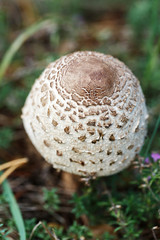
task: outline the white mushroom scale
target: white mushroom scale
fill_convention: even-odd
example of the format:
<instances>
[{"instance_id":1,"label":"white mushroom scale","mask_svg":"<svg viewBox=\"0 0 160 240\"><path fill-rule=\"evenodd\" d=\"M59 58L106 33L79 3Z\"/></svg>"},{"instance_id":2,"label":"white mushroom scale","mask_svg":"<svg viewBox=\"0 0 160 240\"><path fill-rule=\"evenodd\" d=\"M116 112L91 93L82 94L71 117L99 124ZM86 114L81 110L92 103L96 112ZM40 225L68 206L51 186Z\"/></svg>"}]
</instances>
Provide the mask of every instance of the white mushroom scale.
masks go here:
<instances>
[{"instance_id":1,"label":"white mushroom scale","mask_svg":"<svg viewBox=\"0 0 160 240\"><path fill-rule=\"evenodd\" d=\"M80 51L62 57L48 66L34 84L22 110L22 117L25 129L35 147L48 162L52 164L54 168L63 170L72 173L84 176L107 176L118 172L129 166L131 162L139 152L143 144L146 133L147 119L148 115L143 94L138 80L124 63L109 55L105 55L101 53L88 51Z\"/></svg>"}]
</instances>

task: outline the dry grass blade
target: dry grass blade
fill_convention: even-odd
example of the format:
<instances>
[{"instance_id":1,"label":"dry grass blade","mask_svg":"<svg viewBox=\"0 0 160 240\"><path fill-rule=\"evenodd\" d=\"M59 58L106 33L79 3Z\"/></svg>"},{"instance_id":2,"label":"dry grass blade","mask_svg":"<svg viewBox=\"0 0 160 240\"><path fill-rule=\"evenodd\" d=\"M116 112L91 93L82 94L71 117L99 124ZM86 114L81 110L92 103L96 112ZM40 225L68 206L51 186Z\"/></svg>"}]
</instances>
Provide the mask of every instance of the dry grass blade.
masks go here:
<instances>
[{"instance_id":1,"label":"dry grass blade","mask_svg":"<svg viewBox=\"0 0 160 240\"><path fill-rule=\"evenodd\" d=\"M12 167L11 167L4 172L0 177L0 185L14 170L19 166L14 166Z\"/></svg>"},{"instance_id":2,"label":"dry grass blade","mask_svg":"<svg viewBox=\"0 0 160 240\"><path fill-rule=\"evenodd\" d=\"M5 163L0 165L0 171L6 169L7 169L0 177L0 184L16 169L22 165L28 162L28 159L26 158L20 158L22 159L18 159Z\"/></svg>"},{"instance_id":3,"label":"dry grass blade","mask_svg":"<svg viewBox=\"0 0 160 240\"><path fill-rule=\"evenodd\" d=\"M11 167L18 165L20 165L25 163L29 160L26 158L19 158L21 159L17 159L6 163L0 165L0 171L5 169Z\"/></svg>"}]
</instances>

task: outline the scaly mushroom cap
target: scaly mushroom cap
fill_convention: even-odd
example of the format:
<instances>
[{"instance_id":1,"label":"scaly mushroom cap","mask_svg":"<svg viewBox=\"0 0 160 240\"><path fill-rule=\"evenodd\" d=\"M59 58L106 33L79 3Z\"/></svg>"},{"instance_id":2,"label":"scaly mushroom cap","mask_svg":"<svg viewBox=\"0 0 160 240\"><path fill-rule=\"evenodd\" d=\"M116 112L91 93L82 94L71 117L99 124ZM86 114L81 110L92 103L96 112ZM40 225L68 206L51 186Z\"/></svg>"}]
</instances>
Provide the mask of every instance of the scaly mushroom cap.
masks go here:
<instances>
[{"instance_id":1,"label":"scaly mushroom cap","mask_svg":"<svg viewBox=\"0 0 160 240\"><path fill-rule=\"evenodd\" d=\"M111 56L95 52L83 51L78 52L62 57L49 65L35 82L23 108L23 113L22 117L25 129L34 145L44 158L54 166L52 167L76 174L86 176L101 176L115 174L128 166L140 150L146 134L146 126L147 112L142 91L138 81L131 71L121 62Z\"/></svg>"}]
</instances>

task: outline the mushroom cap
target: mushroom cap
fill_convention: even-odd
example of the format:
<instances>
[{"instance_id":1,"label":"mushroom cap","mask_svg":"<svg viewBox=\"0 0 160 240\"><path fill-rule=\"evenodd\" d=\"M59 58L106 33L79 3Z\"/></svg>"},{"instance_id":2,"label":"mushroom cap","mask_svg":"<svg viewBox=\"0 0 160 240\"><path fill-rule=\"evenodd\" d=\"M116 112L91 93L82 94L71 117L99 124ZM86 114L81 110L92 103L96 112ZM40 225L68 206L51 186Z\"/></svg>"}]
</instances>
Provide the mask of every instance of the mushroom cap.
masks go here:
<instances>
[{"instance_id":1,"label":"mushroom cap","mask_svg":"<svg viewBox=\"0 0 160 240\"><path fill-rule=\"evenodd\" d=\"M52 164L54 168L63 170L72 173L84 176L101 176L115 174L128 166L140 150L145 138L148 115L143 94L138 80L124 63L109 55L105 55L101 53L88 51L80 51L64 56L49 65L35 82L28 96L22 111L22 118L25 129L35 147L48 162Z\"/></svg>"}]
</instances>

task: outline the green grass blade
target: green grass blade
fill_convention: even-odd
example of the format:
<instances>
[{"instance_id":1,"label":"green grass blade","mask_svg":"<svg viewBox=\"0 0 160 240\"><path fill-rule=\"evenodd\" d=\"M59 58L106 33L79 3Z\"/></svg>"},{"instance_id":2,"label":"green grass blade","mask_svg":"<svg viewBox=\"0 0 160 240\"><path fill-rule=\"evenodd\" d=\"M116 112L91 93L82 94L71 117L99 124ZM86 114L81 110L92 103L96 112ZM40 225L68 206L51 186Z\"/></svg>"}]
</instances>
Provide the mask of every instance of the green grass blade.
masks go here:
<instances>
[{"instance_id":1,"label":"green grass blade","mask_svg":"<svg viewBox=\"0 0 160 240\"><path fill-rule=\"evenodd\" d=\"M147 157L151 147L152 143L157 132L158 128L160 124L160 114L155 125L155 127L153 131L152 135L148 144L145 154L145 159Z\"/></svg>"},{"instance_id":2,"label":"green grass blade","mask_svg":"<svg viewBox=\"0 0 160 240\"><path fill-rule=\"evenodd\" d=\"M3 77L14 55L27 39L30 38L30 37L41 29L46 27L52 23L52 21L50 20L45 20L41 21L32 25L23 31L15 40L9 48L5 54L0 65L0 84L1 82Z\"/></svg>"},{"instance_id":3,"label":"green grass blade","mask_svg":"<svg viewBox=\"0 0 160 240\"><path fill-rule=\"evenodd\" d=\"M20 240L26 240L26 234L23 218L19 207L13 193L7 180L6 180L2 183L3 189L3 193L5 196L9 204L10 210L12 214L14 220L20 236Z\"/></svg>"}]
</instances>

